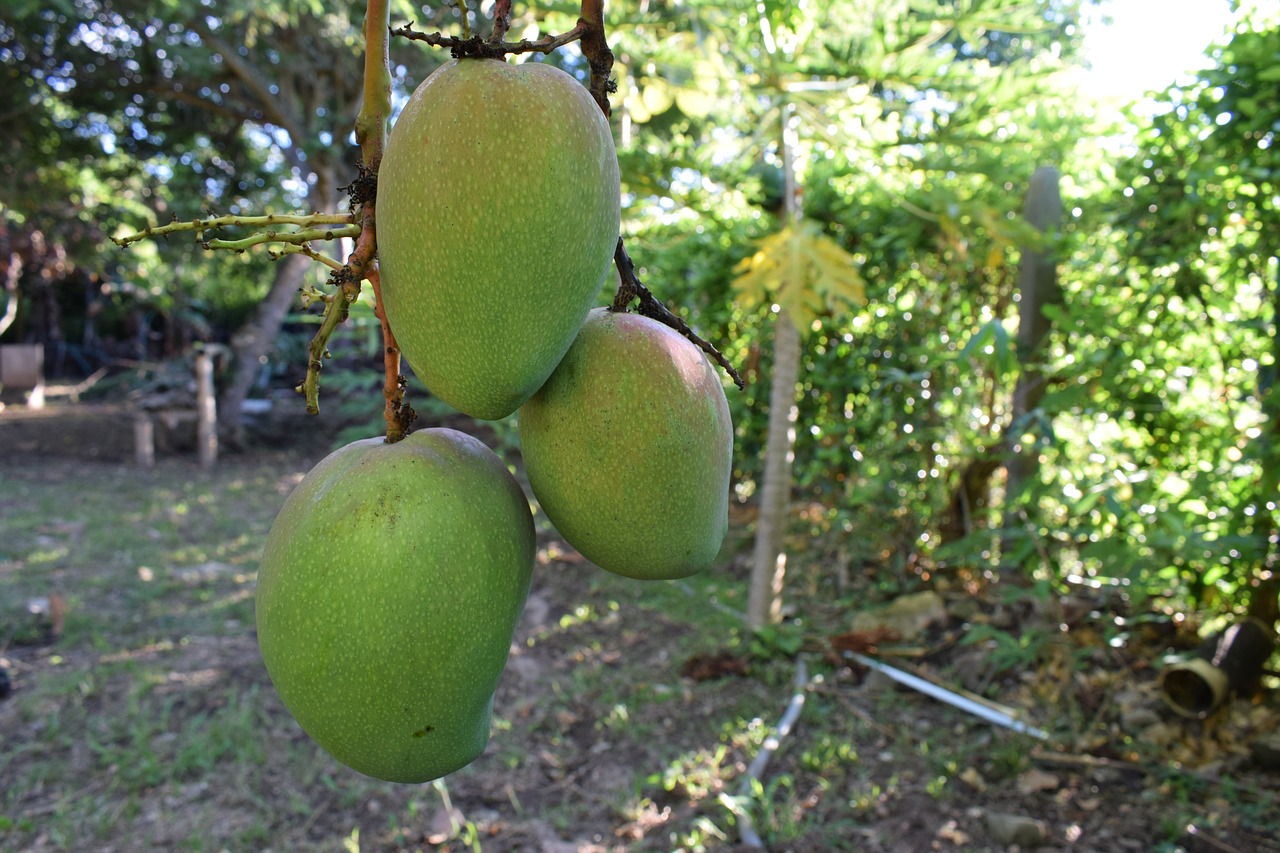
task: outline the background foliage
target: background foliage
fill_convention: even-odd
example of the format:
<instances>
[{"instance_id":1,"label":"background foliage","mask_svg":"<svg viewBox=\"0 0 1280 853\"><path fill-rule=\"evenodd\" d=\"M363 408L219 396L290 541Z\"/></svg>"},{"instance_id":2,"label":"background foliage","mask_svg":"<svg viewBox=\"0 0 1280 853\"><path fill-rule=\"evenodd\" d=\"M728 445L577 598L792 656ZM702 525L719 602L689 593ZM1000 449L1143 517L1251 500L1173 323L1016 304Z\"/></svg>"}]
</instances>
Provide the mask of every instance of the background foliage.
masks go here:
<instances>
[{"instance_id":1,"label":"background foliage","mask_svg":"<svg viewBox=\"0 0 1280 853\"><path fill-rule=\"evenodd\" d=\"M866 302L817 298L806 327L795 449L794 536L824 583L853 567L885 565L893 582L938 570L1063 582L1122 583L1140 595L1173 594L1193 606L1241 607L1275 526L1276 218L1277 20L1257 9L1241 17L1193 83L1167 89L1111 127L1074 86L1084 5L1074 0L939 2L668 3L645 0L608 8L617 83L615 122L625 193L624 228L646 284L724 348L750 381L746 392L729 394L738 431L734 487L749 506L761 471L770 379L773 301L767 287L736 288L741 265L778 226L782 187L778 129L784 108L792 110L805 219L849 254ZM14 105L0 126L0 206L8 248L32 255L20 277L18 318L4 340L56 337L86 370L120 355L176 354L195 338L231 338L271 287L272 269L262 257L201 254L176 240L115 252L103 237L146 221L218 211L344 206L336 187L348 180L361 22L350 3L222 3L216 11L162 0L14 3L0 20L0 101ZM1052 311L1053 337L1042 365L1050 390L1028 423L1010 423L1010 396L1024 364L1017 351L1017 264L1024 245L1054 251L1066 296ZM1061 170L1068 217L1061 233L1039 236L1019 215L1031 172L1047 164ZM1042 459L1039 475L1021 494L1003 496L999 460L1014 440L1032 443ZM575 3L516 8L513 37L570 29L579 11ZM397 99L441 59L420 46L394 42ZM456 11L401 6L393 15L428 30L455 21ZM956 495L976 479L989 500L957 520ZM572 47L548 59L585 78L583 57ZM61 304L61 321L40 321L41 299ZM239 61L258 69L257 83L234 69Z\"/></svg>"}]
</instances>

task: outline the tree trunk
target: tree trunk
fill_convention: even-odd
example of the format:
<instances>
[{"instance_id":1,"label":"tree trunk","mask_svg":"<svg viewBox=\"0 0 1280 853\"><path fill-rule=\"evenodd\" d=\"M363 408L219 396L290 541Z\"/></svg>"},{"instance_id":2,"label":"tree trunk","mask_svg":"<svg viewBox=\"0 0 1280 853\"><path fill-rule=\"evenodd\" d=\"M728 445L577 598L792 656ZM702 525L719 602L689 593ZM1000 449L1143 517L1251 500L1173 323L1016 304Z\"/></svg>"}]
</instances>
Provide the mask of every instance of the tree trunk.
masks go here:
<instances>
[{"instance_id":1,"label":"tree trunk","mask_svg":"<svg viewBox=\"0 0 1280 853\"><path fill-rule=\"evenodd\" d=\"M748 602L748 627L754 631L778 620L781 609L781 596L786 565L786 554L783 548L787 526L797 414L796 391L801 365L801 344L799 332L786 310L782 310L775 317L774 347L763 481L761 488Z\"/></svg>"},{"instance_id":2,"label":"tree trunk","mask_svg":"<svg viewBox=\"0 0 1280 853\"><path fill-rule=\"evenodd\" d=\"M786 310L782 309L774 316L774 347L765 456L748 599L748 628L754 632L777 620L781 612L781 597L786 565L786 555L783 549L788 517L797 413L796 391L801 369L801 333ZM796 181L794 157L795 132L791 125L792 108L788 104L783 106L780 144L783 162L784 190L783 224L798 227L802 215L801 190Z\"/></svg>"},{"instance_id":3,"label":"tree trunk","mask_svg":"<svg viewBox=\"0 0 1280 853\"><path fill-rule=\"evenodd\" d=\"M16 318L18 306L18 284L23 268L23 261L17 251L10 251L8 244L8 236L7 232L0 232L0 249L7 257L0 255L5 261L3 268L3 287L5 298L4 312L0 317L0 335L4 334Z\"/></svg>"},{"instance_id":4,"label":"tree trunk","mask_svg":"<svg viewBox=\"0 0 1280 853\"><path fill-rule=\"evenodd\" d=\"M1027 416L1038 408L1045 394L1045 379L1040 363L1051 328L1050 320L1043 312L1044 306L1061 302L1061 290L1057 275L1055 251L1048 247L1044 252L1023 246L1018 274L1020 301L1020 321L1017 348L1021 369L1012 400L1010 445L1005 465L1007 473L1006 504L1019 493L1038 470L1038 455L1025 449L1020 442ZM1060 229L1063 211L1059 188L1059 173L1054 167L1041 167L1032 175L1024 204L1024 216L1028 222L1043 233L1053 235ZM1007 528L1011 521L1007 509L1004 524Z\"/></svg>"},{"instance_id":5,"label":"tree trunk","mask_svg":"<svg viewBox=\"0 0 1280 853\"><path fill-rule=\"evenodd\" d=\"M1263 558L1251 581L1252 591L1248 607L1249 614L1274 629L1280 621L1280 505L1276 504L1276 495L1280 493L1280 381L1273 377L1265 379L1259 367L1259 384L1261 391L1261 406L1266 422L1257 440L1260 473L1257 492L1253 499L1256 509L1255 535L1264 539ZM1280 364L1280 258L1273 257L1271 266L1277 273L1271 287L1271 300L1273 364Z\"/></svg>"},{"instance_id":6,"label":"tree trunk","mask_svg":"<svg viewBox=\"0 0 1280 853\"><path fill-rule=\"evenodd\" d=\"M243 449L244 433L242 421L242 408L265 356L269 353L307 272L313 262L301 255L289 255L276 262L275 277L269 293L259 305L253 320L232 338L233 375L231 381L223 389L217 404L221 415L220 429L225 445L233 449ZM328 210L336 193L333 167L321 165L314 171L315 179L309 199L316 210Z\"/></svg>"},{"instance_id":7,"label":"tree trunk","mask_svg":"<svg viewBox=\"0 0 1280 853\"><path fill-rule=\"evenodd\" d=\"M231 448L243 448L244 437L241 419L242 408L264 357L268 354L291 307L312 260L300 255L290 255L276 262L275 277L269 293L258 306L254 319L232 339L233 365L233 377L223 389L218 405L222 415L221 425L225 442Z\"/></svg>"},{"instance_id":8,"label":"tree trunk","mask_svg":"<svg viewBox=\"0 0 1280 853\"><path fill-rule=\"evenodd\" d=\"M939 523L939 544L947 544L960 540L973 531L973 519L987 509L989 502L991 478L1001 466L999 457L983 454L971 461L963 468L949 499L948 506Z\"/></svg>"}]
</instances>

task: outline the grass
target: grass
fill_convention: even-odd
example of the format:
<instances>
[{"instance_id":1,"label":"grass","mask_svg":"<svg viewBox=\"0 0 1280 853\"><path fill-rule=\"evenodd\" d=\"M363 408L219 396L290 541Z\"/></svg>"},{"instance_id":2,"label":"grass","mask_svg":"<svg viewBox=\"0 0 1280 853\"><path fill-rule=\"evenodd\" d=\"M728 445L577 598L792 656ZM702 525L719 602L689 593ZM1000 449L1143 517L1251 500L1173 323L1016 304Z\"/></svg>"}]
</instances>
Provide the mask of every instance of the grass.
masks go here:
<instances>
[{"instance_id":1,"label":"grass","mask_svg":"<svg viewBox=\"0 0 1280 853\"><path fill-rule=\"evenodd\" d=\"M792 598L809 620L752 638L741 629L746 580L727 566L743 539L726 551L726 565L678 583L638 583L603 573L566 555L540 515L542 553L533 584L544 618L523 626L496 701L491 746L484 757L448 778L445 788L377 783L340 766L308 740L282 707L261 665L252 629L255 565L272 517L308 464L295 456L232 457L211 474L169 459L149 473L97 463L0 467L0 655L15 680L15 695L0 706L0 851L100 850L534 850L558 838L599 850L715 850L737 842L739 814L745 808L772 849L928 849L936 827L913 828L921 814L949 817L978 835L974 807L1028 808L1013 789L1029 763L1027 740L974 725L953 711L896 688L864 692L825 661L816 640L855 605L830 599L817 584L812 599ZM737 799L744 773L789 699L799 649L823 681L809 693L803 714L749 799ZM1151 839L1186 825L1205 791L1176 774L1165 781L1172 795L1141 805ZM689 658L725 650L748 661L748 676L694 681L680 674ZM1228 798L1251 828L1275 829L1264 787L1242 780ZM27 602L57 595L67 604L62 634L51 643L46 618L29 615ZM981 794L962 781L972 767L991 788ZM446 796L464 818L453 822L442 809ZM1070 805L1046 801L1045 810L1058 814Z\"/></svg>"},{"instance_id":2,"label":"grass","mask_svg":"<svg viewBox=\"0 0 1280 853\"><path fill-rule=\"evenodd\" d=\"M208 475L180 463L165 463L150 473L89 463L0 470L4 533L0 538L0 657L7 657L18 690L0 710L6 723L29 735L0 753L0 775L8 781L0 798L1 848L89 849L118 835L121 825L154 822L158 802L199 802L176 824L189 827L175 843L212 844L223 816L207 780L264 764L269 750L265 735L282 722L270 719L269 688L257 674L246 683L235 680L226 657L233 650L236 667L247 668L254 660L252 591L257 554L274 513L299 474L299 460L277 459L266 465L228 466ZM49 619L30 614L26 603L56 597L66 603L61 636L48 645ZM231 834L262 834L273 823L269 813Z\"/></svg>"}]
</instances>

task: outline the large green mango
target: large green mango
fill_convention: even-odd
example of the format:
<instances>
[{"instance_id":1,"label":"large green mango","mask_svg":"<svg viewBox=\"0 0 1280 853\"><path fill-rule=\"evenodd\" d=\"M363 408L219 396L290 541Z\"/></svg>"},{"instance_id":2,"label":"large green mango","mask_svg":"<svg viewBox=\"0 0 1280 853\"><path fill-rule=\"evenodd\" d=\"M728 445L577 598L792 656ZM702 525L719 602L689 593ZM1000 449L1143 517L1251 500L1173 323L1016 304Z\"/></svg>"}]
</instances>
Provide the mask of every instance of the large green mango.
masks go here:
<instances>
[{"instance_id":1,"label":"large green mango","mask_svg":"<svg viewBox=\"0 0 1280 853\"><path fill-rule=\"evenodd\" d=\"M572 347L543 388L520 410L519 429L522 453L530 484L544 511L568 543L601 568L635 579L665 579L689 576L712 563L726 535L733 432L726 396L717 374L696 346L668 327L639 315L612 312L604 308L591 311Z\"/></svg>"},{"instance_id":2,"label":"large green mango","mask_svg":"<svg viewBox=\"0 0 1280 853\"><path fill-rule=\"evenodd\" d=\"M609 126L585 86L549 64L472 58L451 61L434 72L415 90L390 135L378 175L377 227L382 293L389 321L408 363L435 395L473 418L496 419L512 413L540 387L564 354L596 299L618 242L620 209L619 169Z\"/></svg>"},{"instance_id":3,"label":"large green mango","mask_svg":"<svg viewBox=\"0 0 1280 853\"><path fill-rule=\"evenodd\" d=\"M488 741L493 697L529 587L535 546L529 502L502 462L481 441L450 429L417 431L394 445L375 438L345 445L315 466L289 496L271 528L258 576L257 625L260 647L268 672L283 701L303 729L338 760L367 775L388 781L423 782L454 771L481 755Z\"/></svg>"}]
</instances>

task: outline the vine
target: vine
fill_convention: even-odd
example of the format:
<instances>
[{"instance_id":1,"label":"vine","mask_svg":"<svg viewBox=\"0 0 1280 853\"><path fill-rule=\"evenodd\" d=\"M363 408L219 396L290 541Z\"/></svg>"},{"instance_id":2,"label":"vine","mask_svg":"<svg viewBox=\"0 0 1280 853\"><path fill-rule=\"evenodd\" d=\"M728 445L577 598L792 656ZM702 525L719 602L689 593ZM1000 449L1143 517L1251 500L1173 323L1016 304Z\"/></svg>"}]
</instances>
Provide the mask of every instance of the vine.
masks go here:
<instances>
[{"instance_id":1,"label":"vine","mask_svg":"<svg viewBox=\"0 0 1280 853\"><path fill-rule=\"evenodd\" d=\"M203 249L241 252L263 245L271 259L299 253L330 268L330 293L312 287L302 289L303 306L316 302L324 305L320 326L310 344L305 379L296 389L304 396L308 413L319 413L319 381L330 338L361 294L361 281L370 281L384 342L386 442L393 443L408 434L416 414L405 398L407 382L401 372L401 352L383 308L380 278L376 261L376 184L391 113L391 81L388 38L396 36L450 50L453 58L474 57L503 58L509 54L550 53L577 40L590 68L589 91L607 120L612 114L607 95L617 90L611 75L614 59L606 39L602 0L582 0L580 16L571 30L535 40L505 41L510 24L511 0L497 0L493 10L493 27L488 39L470 33L462 3L464 37L414 31L413 22L391 29L388 0L369 0L366 13L363 99L354 127L361 154L357 177L347 188L351 205L348 213L221 215L154 226L112 240L123 247L147 238L165 238L174 233L193 232ZM614 257L621 281L609 310L627 311L632 301L638 299L637 312L675 329L713 359L742 390L744 381L724 356L652 295L636 276L635 267L620 236ZM343 264L315 249L311 243L354 237L355 247ZM230 228L259 229L240 239L204 236Z\"/></svg>"}]
</instances>

